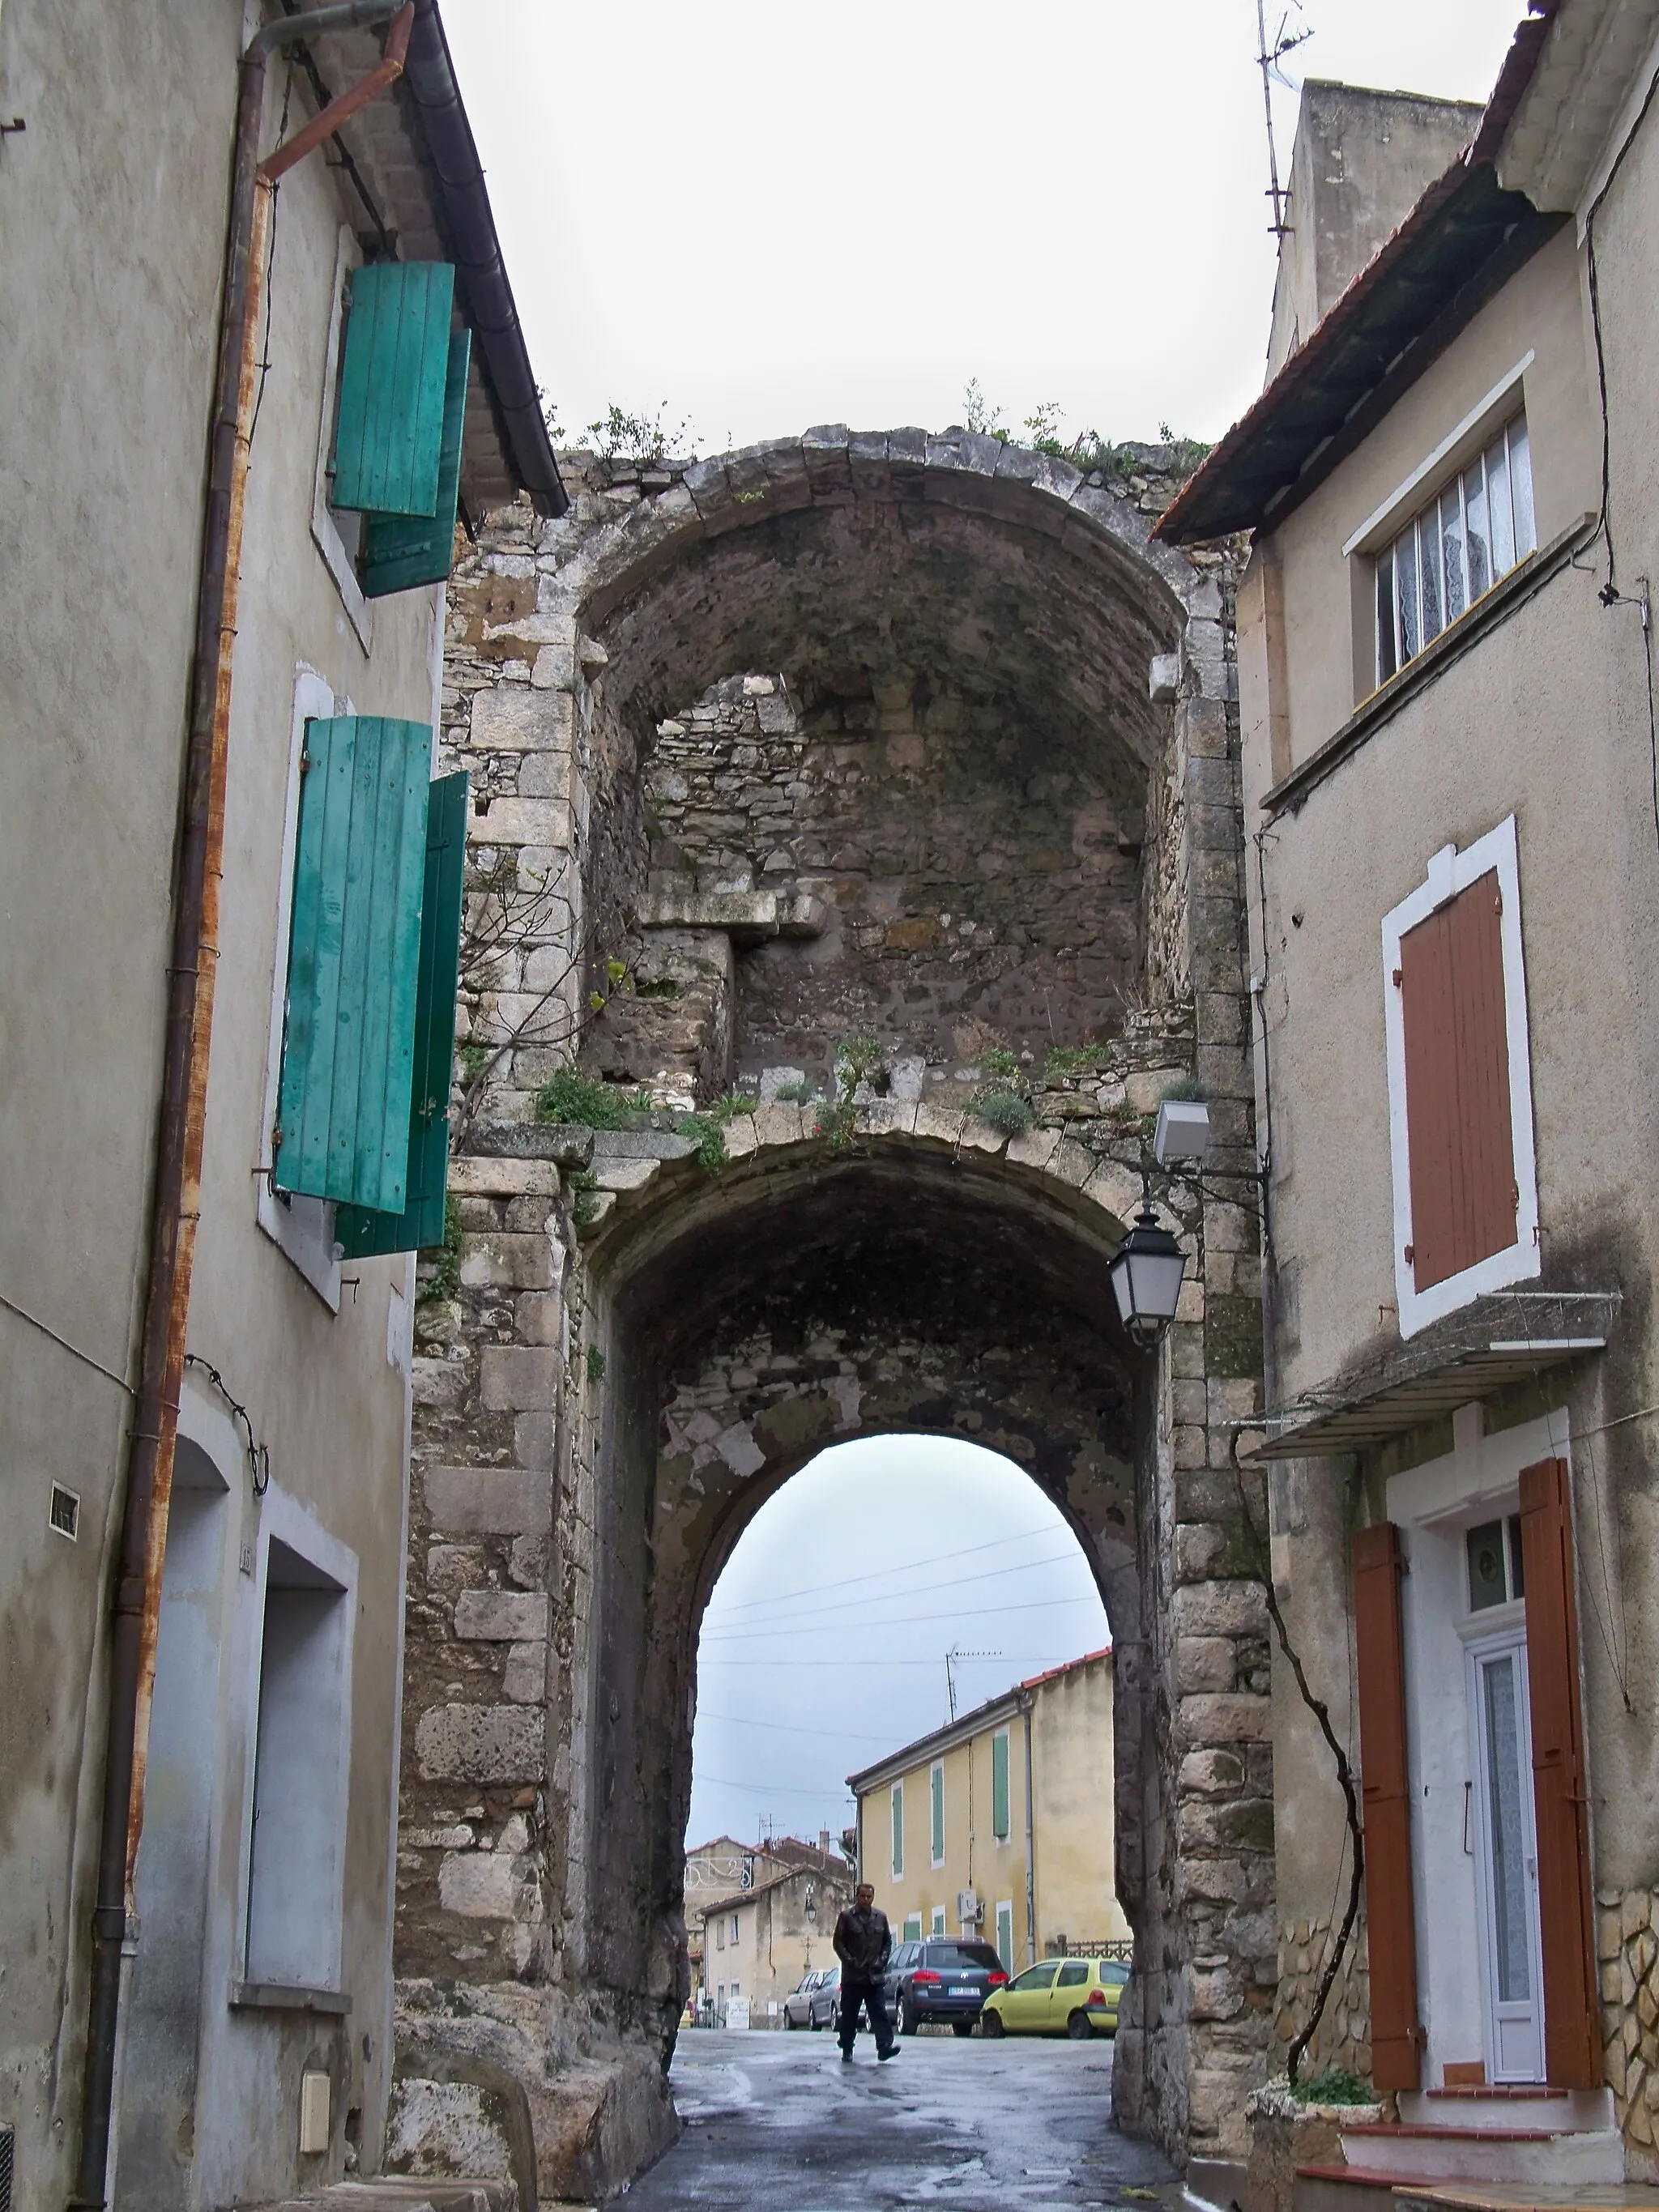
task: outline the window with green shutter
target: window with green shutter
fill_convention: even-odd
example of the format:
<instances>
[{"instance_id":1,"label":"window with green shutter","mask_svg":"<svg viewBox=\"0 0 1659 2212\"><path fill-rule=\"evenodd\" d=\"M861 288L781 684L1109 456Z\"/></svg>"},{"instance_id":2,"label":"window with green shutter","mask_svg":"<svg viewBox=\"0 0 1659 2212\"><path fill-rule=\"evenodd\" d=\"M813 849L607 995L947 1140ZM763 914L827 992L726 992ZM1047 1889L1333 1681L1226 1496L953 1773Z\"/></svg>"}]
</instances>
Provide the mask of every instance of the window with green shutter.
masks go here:
<instances>
[{"instance_id":1,"label":"window with green shutter","mask_svg":"<svg viewBox=\"0 0 1659 2212\"><path fill-rule=\"evenodd\" d=\"M372 599L447 580L452 570L466 404L471 336L465 329L450 334L436 507L430 518L373 513L365 516L357 570L365 596Z\"/></svg>"},{"instance_id":2,"label":"window with green shutter","mask_svg":"<svg viewBox=\"0 0 1659 2212\"><path fill-rule=\"evenodd\" d=\"M449 1143L449 1096L452 1080L465 845L468 779L464 771L430 784L415 1024L414 1070L409 1133L409 1169L405 1206L398 1215L346 1205L336 1212L336 1240L347 1259L433 1247L443 1243Z\"/></svg>"},{"instance_id":3,"label":"window with green shutter","mask_svg":"<svg viewBox=\"0 0 1659 2212\"><path fill-rule=\"evenodd\" d=\"M347 715L313 720L307 725L295 870L283 1058L272 1176L276 1189L401 1216L409 1202L410 1139L426 860L432 732L428 725L390 718Z\"/></svg>"},{"instance_id":4,"label":"window with green shutter","mask_svg":"<svg viewBox=\"0 0 1659 2212\"><path fill-rule=\"evenodd\" d=\"M381 515L433 518L437 513L447 396L449 384L454 270L448 264L389 262L370 264L354 272L339 374L331 504Z\"/></svg>"},{"instance_id":5,"label":"window with green shutter","mask_svg":"<svg viewBox=\"0 0 1659 2212\"><path fill-rule=\"evenodd\" d=\"M901 1781L891 1786L891 1869L895 1878L903 1875L903 1784Z\"/></svg>"},{"instance_id":6,"label":"window with green shutter","mask_svg":"<svg viewBox=\"0 0 1659 2212\"><path fill-rule=\"evenodd\" d=\"M992 1808L994 1835L998 1841L1006 1840L1011 1829L1009 1779L1009 1737L1005 1730L994 1735L992 1741Z\"/></svg>"},{"instance_id":7,"label":"window with green shutter","mask_svg":"<svg viewBox=\"0 0 1659 2212\"><path fill-rule=\"evenodd\" d=\"M931 1855L933 1864L942 1863L945 1855L945 1804L944 1771L942 1764L933 1765L930 1774Z\"/></svg>"}]
</instances>

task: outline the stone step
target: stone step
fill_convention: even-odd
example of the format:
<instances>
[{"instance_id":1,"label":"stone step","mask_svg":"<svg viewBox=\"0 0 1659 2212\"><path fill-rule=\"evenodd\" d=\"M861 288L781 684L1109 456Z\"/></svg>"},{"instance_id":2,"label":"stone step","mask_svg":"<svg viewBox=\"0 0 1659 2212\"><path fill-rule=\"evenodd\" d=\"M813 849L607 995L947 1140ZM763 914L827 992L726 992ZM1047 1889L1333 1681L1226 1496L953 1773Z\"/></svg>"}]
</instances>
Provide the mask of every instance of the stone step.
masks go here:
<instances>
[{"instance_id":1,"label":"stone step","mask_svg":"<svg viewBox=\"0 0 1659 2212\"><path fill-rule=\"evenodd\" d=\"M1343 2129L1340 2141L1349 2166L1392 2175L1398 2181L1423 2179L1558 2184L1623 2182L1624 2172L1623 2139L1611 2130L1584 2130L1543 2126L1469 2126L1376 2122Z\"/></svg>"},{"instance_id":2,"label":"stone step","mask_svg":"<svg viewBox=\"0 0 1659 2212\"><path fill-rule=\"evenodd\" d=\"M1540 2129L1553 2133L1609 2131L1616 2124L1609 2090L1576 2091L1528 2083L1452 2087L1400 2094L1398 2118L1405 2124L1480 2130Z\"/></svg>"},{"instance_id":3,"label":"stone step","mask_svg":"<svg viewBox=\"0 0 1659 2212\"><path fill-rule=\"evenodd\" d=\"M519 2212L519 2194L512 2181L472 2181L441 2178L385 2177L362 2181L344 2181L313 2192L244 2208L244 2212Z\"/></svg>"},{"instance_id":4,"label":"stone step","mask_svg":"<svg viewBox=\"0 0 1659 2212\"><path fill-rule=\"evenodd\" d=\"M1298 2167L1294 2182L1291 2212L1395 2212L1395 2176L1370 2172L1349 2165Z\"/></svg>"}]
</instances>

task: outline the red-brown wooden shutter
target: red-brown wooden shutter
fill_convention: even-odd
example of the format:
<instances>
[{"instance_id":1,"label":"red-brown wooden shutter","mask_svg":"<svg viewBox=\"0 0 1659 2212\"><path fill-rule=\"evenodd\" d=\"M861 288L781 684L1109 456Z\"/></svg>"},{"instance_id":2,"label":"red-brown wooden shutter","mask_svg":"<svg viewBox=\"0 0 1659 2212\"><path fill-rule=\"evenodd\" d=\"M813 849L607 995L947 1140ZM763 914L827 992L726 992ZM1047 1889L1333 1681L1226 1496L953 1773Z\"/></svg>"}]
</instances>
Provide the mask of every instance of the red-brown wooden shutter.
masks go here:
<instances>
[{"instance_id":1,"label":"red-brown wooden shutter","mask_svg":"<svg viewBox=\"0 0 1659 2212\"><path fill-rule=\"evenodd\" d=\"M1369 1953L1373 2081L1379 2090L1414 2089L1419 2086L1421 2037L1418 2013L1400 1584L1404 1563L1395 1525L1385 1522L1357 1533L1354 1541L1356 1651L1364 1810L1363 1823Z\"/></svg>"},{"instance_id":2,"label":"red-brown wooden shutter","mask_svg":"<svg viewBox=\"0 0 1659 2212\"><path fill-rule=\"evenodd\" d=\"M1402 938L1401 965L1412 1227L1411 1258L1416 1289L1424 1291L1515 1243L1518 1200L1515 1176L1503 965L1501 891L1497 871L1489 871Z\"/></svg>"},{"instance_id":3,"label":"red-brown wooden shutter","mask_svg":"<svg viewBox=\"0 0 1659 2212\"><path fill-rule=\"evenodd\" d=\"M1549 2083L1567 2088L1600 2088L1605 2078L1599 2020L1568 1468L1565 1462L1551 1458L1522 1471L1520 1495L1543 1976L1546 2063Z\"/></svg>"}]
</instances>

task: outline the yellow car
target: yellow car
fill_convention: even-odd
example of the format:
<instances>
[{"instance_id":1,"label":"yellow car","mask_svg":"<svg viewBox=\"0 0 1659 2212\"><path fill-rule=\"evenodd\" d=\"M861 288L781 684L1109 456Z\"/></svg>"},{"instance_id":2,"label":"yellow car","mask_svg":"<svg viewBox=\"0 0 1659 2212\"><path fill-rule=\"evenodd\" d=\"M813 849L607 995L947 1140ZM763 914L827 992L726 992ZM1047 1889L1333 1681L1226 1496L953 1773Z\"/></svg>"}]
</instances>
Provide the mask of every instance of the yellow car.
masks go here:
<instances>
[{"instance_id":1,"label":"yellow car","mask_svg":"<svg viewBox=\"0 0 1659 2212\"><path fill-rule=\"evenodd\" d=\"M980 2033L994 2039L1007 2033L1067 2034L1074 2039L1085 2039L1096 2033L1115 2034L1121 1990L1130 1977L1128 1966L1110 1960L1051 1959L1029 1967L987 1998L980 2015Z\"/></svg>"}]
</instances>

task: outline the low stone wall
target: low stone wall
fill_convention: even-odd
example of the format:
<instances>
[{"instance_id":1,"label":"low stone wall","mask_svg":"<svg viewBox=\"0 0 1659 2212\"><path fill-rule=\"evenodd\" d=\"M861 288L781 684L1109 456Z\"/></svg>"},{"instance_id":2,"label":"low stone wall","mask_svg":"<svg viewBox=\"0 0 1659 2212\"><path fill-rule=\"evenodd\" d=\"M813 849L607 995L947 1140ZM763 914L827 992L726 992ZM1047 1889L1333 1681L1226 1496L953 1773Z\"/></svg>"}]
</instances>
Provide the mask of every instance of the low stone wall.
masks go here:
<instances>
[{"instance_id":1,"label":"low stone wall","mask_svg":"<svg viewBox=\"0 0 1659 2212\"><path fill-rule=\"evenodd\" d=\"M1304 2075L1336 2068L1369 2081L1371 2061L1367 1931L1362 1911L1317 2028L1301 2062ZM1281 2057L1308 2021L1341 1922L1339 1915L1279 1924L1275 2033Z\"/></svg>"},{"instance_id":2,"label":"low stone wall","mask_svg":"<svg viewBox=\"0 0 1659 2212\"><path fill-rule=\"evenodd\" d=\"M1641 1888L1598 1892L1598 1955L1607 2081L1613 2093L1618 2123L1624 2133L1632 2178L1659 2179L1659 1890Z\"/></svg>"}]
</instances>

